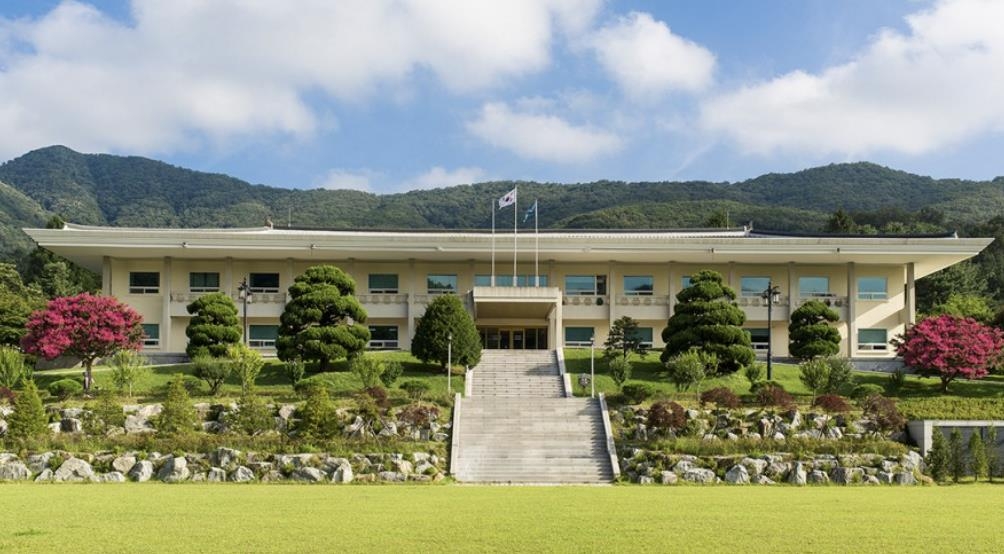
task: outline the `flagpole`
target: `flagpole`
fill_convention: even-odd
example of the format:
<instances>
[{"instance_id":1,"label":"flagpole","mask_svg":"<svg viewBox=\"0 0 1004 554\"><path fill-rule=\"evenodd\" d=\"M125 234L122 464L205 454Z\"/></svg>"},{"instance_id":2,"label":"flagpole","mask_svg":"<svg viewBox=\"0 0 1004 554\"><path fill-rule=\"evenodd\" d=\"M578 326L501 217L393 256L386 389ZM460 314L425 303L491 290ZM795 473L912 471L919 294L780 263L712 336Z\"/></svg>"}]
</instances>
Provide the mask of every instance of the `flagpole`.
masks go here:
<instances>
[{"instance_id":1,"label":"flagpole","mask_svg":"<svg viewBox=\"0 0 1004 554\"><path fill-rule=\"evenodd\" d=\"M539 229L538 225L539 217L539 199L535 198L534 207L535 229L535 236L534 277L535 287L540 287L539 276Z\"/></svg>"},{"instance_id":2,"label":"flagpole","mask_svg":"<svg viewBox=\"0 0 1004 554\"><path fill-rule=\"evenodd\" d=\"M517 255L518 251L517 238L517 229L518 207L518 194L517 187L514 186L514 192L515 190L513 206L514 204L514 249L513 272L513 279L512 286L517 286Z\"/></svg>"},{"instance_id":3,"label":"flagpole","mask_svg":"<svg viewBox=\"0 0 1004 554\"><path fill-rule=\"evenodd\" d=\"M495 287L495 214L496 210L494 197L493 196L490 202L492 227L491 238L491 271L490 286Z\"/></svg>"}]
</instances>

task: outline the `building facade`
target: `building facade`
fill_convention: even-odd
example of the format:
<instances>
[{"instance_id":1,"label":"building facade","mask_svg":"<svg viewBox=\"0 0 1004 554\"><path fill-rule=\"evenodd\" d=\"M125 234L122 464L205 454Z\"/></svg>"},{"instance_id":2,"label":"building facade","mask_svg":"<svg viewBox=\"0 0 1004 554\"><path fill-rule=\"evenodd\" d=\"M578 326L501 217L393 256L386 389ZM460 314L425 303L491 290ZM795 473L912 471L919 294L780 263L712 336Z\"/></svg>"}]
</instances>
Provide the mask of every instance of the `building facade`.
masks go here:
<instances>
[{"instance_id":1,"label":"building facade","mask_svg":"<svg viewBox=\"0 0 1004 554\"><path fill-rule=\"evenodd\" d=\"M175 355L185 352L188 304L203 293L221 291L233 297L247 317L249 345L272 353L278 324L292 280L312 265L332 263L355 278L357 295L368 313L373 349L408 349L418 320L435 295L459 294L473 316L486 348L529 349L602 344L613 321L624 315L640 321L642 338L656 348L662 347L661 332L673 310L676 294L688 285L689 275L704 268L718 271L735 291L756 349L765 350L769 334L776 356L787 355L787 326L791 311L810 298L828 303L840 316L841 354L852 358L884 360L895 356L888 341L915 320L914 280L978 254L992 239L939 236L799 236L742 229L663 231L555 231L513 234L478 231L363 231L262 228L230 229L149 229L98 227L67 224L63 229L25 229L40 246L102 274L103 291L133 306L144 318L147 354ZM768 326L768 306L762 294L772 284L781 291ZM247 282L246 309L240 283Z\"/></svg>"}]
</instances>

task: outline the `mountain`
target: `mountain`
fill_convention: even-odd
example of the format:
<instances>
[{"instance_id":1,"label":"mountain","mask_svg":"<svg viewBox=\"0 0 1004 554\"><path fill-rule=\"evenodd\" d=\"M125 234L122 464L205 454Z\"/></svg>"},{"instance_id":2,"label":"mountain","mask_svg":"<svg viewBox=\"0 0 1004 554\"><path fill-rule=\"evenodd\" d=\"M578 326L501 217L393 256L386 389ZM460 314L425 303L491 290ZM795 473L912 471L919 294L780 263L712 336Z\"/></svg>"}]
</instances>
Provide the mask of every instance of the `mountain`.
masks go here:
<instances>
[{"instance_id":1,"label":"mountain","mask_svg":"<svg viewBox=\"0 0 1004 554\"><path fill-rule=\"evenodd\" d=\"M833 211L868 212L896 207L901 214L926 209L940 212L944 225L950 228L984 222L1004 209L1004 178L991 181L938 180L866 163L835 164L787 174L770 174L737 183L696 181L627 183L608 181L572 184L501 181L385 195L346 190L295 190L251 184L225 175L194 171L145 158L79 153L58 145L29 152L0 166L0 257L9 258L31 245L19 228L40 225L54 213L69 221L94 225L192 227L259 226L271 217L280 227L290 219L294 226L338 228L486 228L490 226L489 203L518 184L522 199L539 198L541 228L657 228L702 226L712 219L725 217L733 225L753 220L758 228L787 231L819 232Z\"/></svg>"}]
</instances>

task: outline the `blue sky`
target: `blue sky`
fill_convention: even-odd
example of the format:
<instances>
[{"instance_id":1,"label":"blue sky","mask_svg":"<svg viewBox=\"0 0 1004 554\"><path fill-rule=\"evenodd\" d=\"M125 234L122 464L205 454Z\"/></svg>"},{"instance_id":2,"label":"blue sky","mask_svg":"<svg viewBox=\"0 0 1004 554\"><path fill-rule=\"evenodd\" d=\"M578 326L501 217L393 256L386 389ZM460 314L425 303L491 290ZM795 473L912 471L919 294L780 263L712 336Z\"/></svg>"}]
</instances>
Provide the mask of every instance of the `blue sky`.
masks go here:
<instances>
[{"instance_id":1,"label":"blue sky","mask_svg":"<svg viewBox=\"0 0 1004 554\"><path fill-rule=\"evenodd\" d=\"M84 1L6 0L0 12L0 160L43 146L60 143L81 151L147 156L199 170L226 173L255 183L302 188L354 188L382 193L496 179L574 182L598 180L734 180L836 162L868 160L919 174L980 179L1004 175L1000 154L1004 141L1004 2L985 0L912 1L830 0L742 2L720 0L692 1L512 0L505 1L385 0L270 2L178 0Z\"/></svg>"}]
</instances>

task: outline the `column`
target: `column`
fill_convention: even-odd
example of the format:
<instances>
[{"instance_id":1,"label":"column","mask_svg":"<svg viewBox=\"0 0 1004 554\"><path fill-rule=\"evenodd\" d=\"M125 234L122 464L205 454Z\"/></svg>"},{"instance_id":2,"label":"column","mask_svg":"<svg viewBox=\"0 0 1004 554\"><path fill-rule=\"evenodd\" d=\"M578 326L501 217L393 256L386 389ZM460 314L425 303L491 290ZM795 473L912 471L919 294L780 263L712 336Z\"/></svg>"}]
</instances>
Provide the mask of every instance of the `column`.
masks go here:
<instances>
[{"instance_id":1,"label":"column","mask_svg":"<svg viewBox=\"0 0 1004 554\"><path fill-rule=\"evenodd\" d=\"M612 328L615 317L615 311L614 307L617 299L615 281L617 280L617 276L615 267L615 263L612 259L608 264L607 289L608 297L609 299L607 307L608 311L608 329Z\"/></svg>"},{"instance_id":2,"label":"column","mask_svg":"<svg viewBox=\"0 0 1004 554\"><path fill-rule=\"evenodd\" d=\"M223 292L232 298L233 298L234 288L233 263L233 258L227 257L224 264L223 279Z\"/></svg>"},{"instance_id":3,"label":"column","mask_svg":"<svg viewBox=\"0 0 1004 554\"><path fill-rule=\"evenodd\" d=\"M847 353L847 357L852 357L857 350L857 341L856 304L857 300L856 295L856 268L854 262L848 262L847 267L847 328L848 332Z\"/></svg>"},{"instance_id":4,"label":"column","mask_svg":"<svg viewBox=\"0 0 1004 554\"><path fill-rule=\"evenodd\" d=\"M675 283L677 282L674 270L674 262L670 260L667 264L668 268L668 286L667 313L666 317L667 319L672 316L676 300L676 292L677 294Z\"/></svg>"},{"instance_id":5,"label":"column","mask_svg":"<svg viewBox=\"0 0 1004 554\"><path fill-rule=\"evenodd\" d=\"M738 290L736 283L736 277L735 262L729 262L728 267L728 286L734 290Z\"/></svg>"},{"instance_id":6,"label":"column","mask_svg":"<svg viewBox=\"0 0 1004 554\"><path fill-rule=\"evenodd\" d=\"M161 278L162 310L162 314L160 326L160 348L162 352L170 351L171 345L171 304L172 282L172 257L165 257L163 260L163 268Z\"/></svg>"},{"instance_id":7,"label":"column","mask_svg":"<svg viewBox=\"0 0 1004 554\"><path fill-rule=\"evenodd\" d=\"M553 339L551 342L551 348L556 349L563 349L563 320L562 309L563 303L562 298L560 295L555 305L555 309L553 311Z\"/></svg>"},{"instance_id":8,"label":"column","mask_svg":"<svg viewBox=\"0 0 1004 554\"><path fill-rule=\"evenodd\" d=\"M407 339L407 343L403 349L410 350L411 344L414 334L414 315L415 293L415 282L416 278L415 269L415 259L408 259L407 275L403 276L406 284L406 292L407 296L406 305L406 321L403 336Z\"/></svg>"},{"instance_id":9,"label":"column","mask_svg":"<svg viewBox=\"0 0 1004 554\"><path fill-rule=\"evenodd\" d=\"M911 262L906 264L906 283L904 303L905 321L907 325L913 325L916 323L915 304L915 264Z\"/></svg>"},{"instance_id":10,"label":"column","mask_svg":"<svg viewBox=\"0 0 1004 554\"><path fill-rule=\"evenodd\" d=\"M102 294L106 296L112 296L112 266L110 257L104 256L102 260Z\"/></svg>"}]
</instances>

